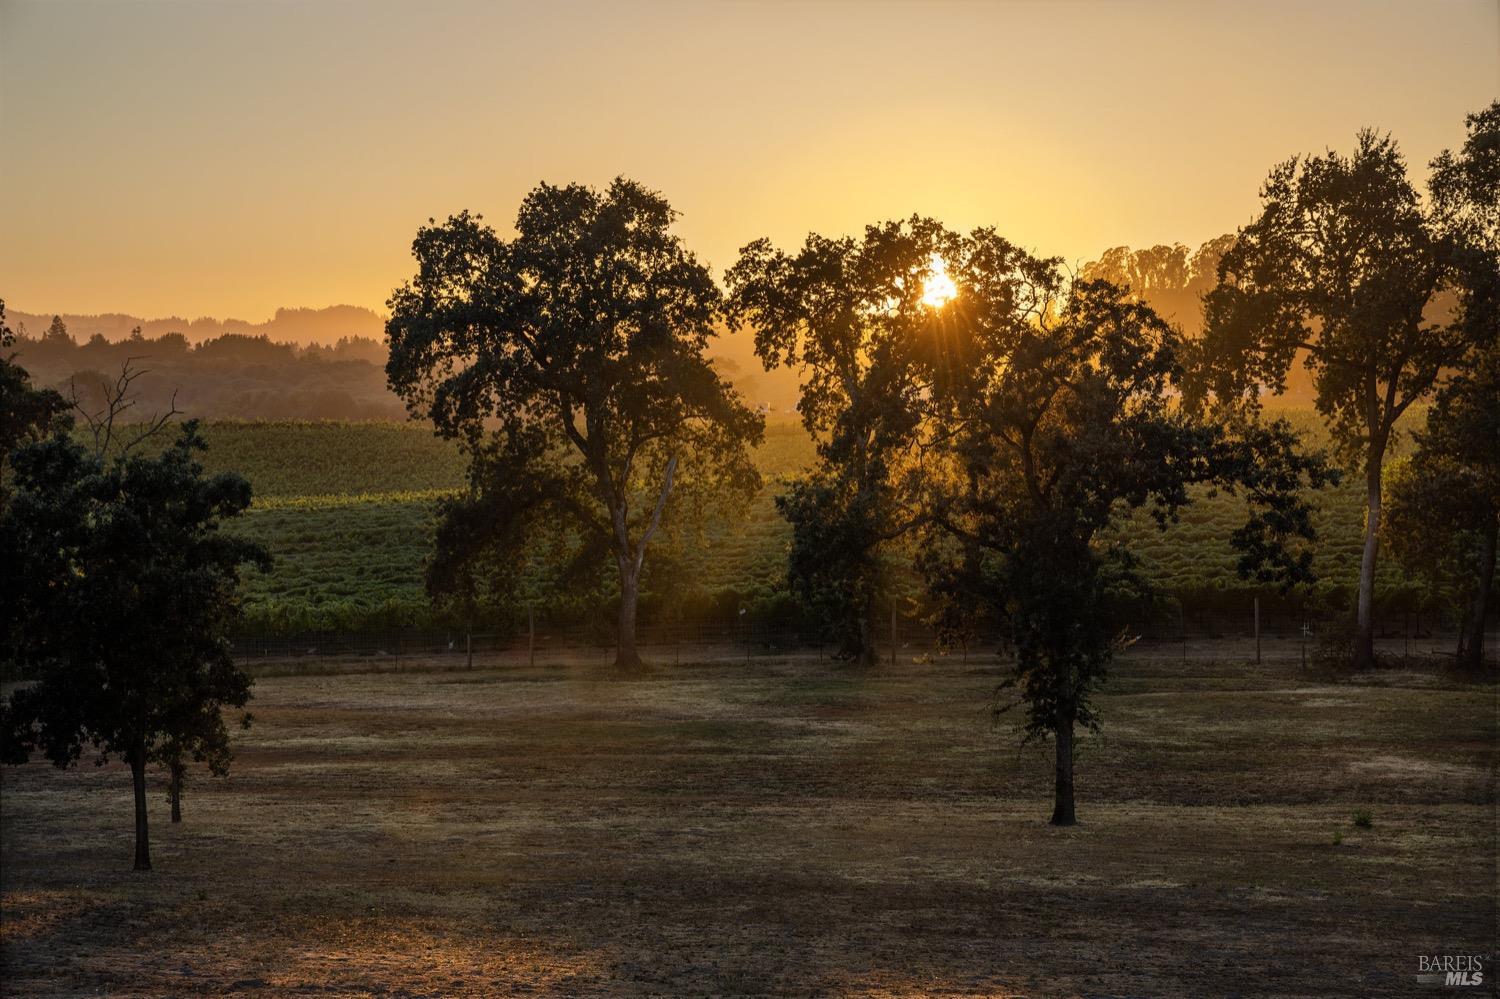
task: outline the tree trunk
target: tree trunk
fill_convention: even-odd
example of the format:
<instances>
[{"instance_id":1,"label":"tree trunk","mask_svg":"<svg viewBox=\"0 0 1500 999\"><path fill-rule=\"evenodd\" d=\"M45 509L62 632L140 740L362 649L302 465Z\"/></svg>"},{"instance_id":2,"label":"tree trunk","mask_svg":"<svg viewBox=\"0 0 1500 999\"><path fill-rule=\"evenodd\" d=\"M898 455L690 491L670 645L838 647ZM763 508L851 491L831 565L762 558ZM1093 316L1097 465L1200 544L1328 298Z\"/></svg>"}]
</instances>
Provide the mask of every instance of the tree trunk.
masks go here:
<instances>
[{"instance_id":1,"label":"tree trunk","mask_svg":"<svg viewBox=\"0 0 1500 999\"><path fill-rule=\"evenodd\" d=\"M868 606L860 613L858 625L858 649L854 660L860 667L871 667L875 664L876 658L875 642L870 614L870 610Z\"/></svg>"},{"instance_id":2,"label":"tree trunk","mask_svg":"<svg viewBox=\"0 0 1500 999\"><path fill-rule=\"evenodd\" d=\"M614 528L617 560L621 585L617 646L616 669L637 670L643 666L636 644L636 620L640 575L647 547L660 526L665 508L673 489L678 461L677 455L671 455L666 463L661 489L649 521L635 545L630 542L626 507L622 499L616 498L609 507ZM605 475L604 492L607 498L611 488Z\"/></svg>"},{"instance_id":3,"label":"tree trunk","mask_svg":"<svg viewBox=\"0 0 1500 999\"><path fill-rule=\"evenodd\" d=\"M1367 459L1367 514L1358 595L1357 626L1353 654L1353 665L1359 669L1372 669L1375 663L1374 647L1373 595L1378 547L1378 536L1381 511L1381 455L1372 449Z\"/></svg>"},{"instance_id":4,"label":"tree trunk","mask_svg":"<svg viewBox=\"0 0 1500 999\"><path fill-rule=\"evenodd\" d=\"M169 768L169 785L170 821L174 824L182 822L181 805L185 766L180 758L172 759Z\"/></svg>"},{"instance_id":5,"label":"tree trunk","mask_svg":"<svg viewBox=\"0 0 1500 999\"><path fill-rule=\"evenodd\" d=\"M1059 717L1055 735L1056 747L1055 798L1054 811L1049 823L1058 826L1070 826L1076 824L1073 773L1073 746L1074 724L1071 714Z\"/></svg>"},{"instance_id":6,"label":"tree trunk","mask_svg":"<svg viewBox=\"0 0 1500 999\"><path fill-rule=\"evenodd\" d=\"M151 871L147 811L146 784L146 763L144 747L139 747L130 753L129 764L131 768L134 790L135 834L135 848L134 871Z\"/></svg>"},{"instance_id":7,"label":"tree trunk","mask_svg":"<svg viewBox=\"0 0 1500 999\"><path fill-rule=\"evenodd\" d=\"M643 665L637 649L636 626L639 580L639 572L622 560L620 564L621 587L618 623L617 652L614 667L623 670L637 670Z\"/></svg>"},{"instance_id":8,"label":"tree trunk","mask_svg":"<svg viewBox=\"0 0 1500 999\"><path fill-rule=\"evenodd\" d=\"M1473 670L1481 669L1484 662L1484 642L1489 603L1492 591L1497 553L1497 535L1500 531L1500 520L1489 524L1480 553L1475 591L1465 628L1461 633L1457 659L1458 667Z\"/></svg>"}]
</instances>

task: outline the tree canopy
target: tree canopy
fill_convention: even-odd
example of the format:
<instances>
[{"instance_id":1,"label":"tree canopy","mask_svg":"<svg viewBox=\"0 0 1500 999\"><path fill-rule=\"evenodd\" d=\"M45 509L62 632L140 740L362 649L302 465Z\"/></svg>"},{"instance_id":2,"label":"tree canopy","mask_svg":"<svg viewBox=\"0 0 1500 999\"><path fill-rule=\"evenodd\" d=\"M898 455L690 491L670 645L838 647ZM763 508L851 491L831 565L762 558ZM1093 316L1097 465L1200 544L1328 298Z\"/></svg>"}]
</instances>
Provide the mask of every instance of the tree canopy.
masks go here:
<instances>
[{"instance_id":1,"label":"tree canopy","mask_svg":"<svg viewBox=\"0 0 1500 999\"><path fill-rule=\"evenodd\" d=\"M756 350L768 370L785 365L802 371L801 419L816 441L820 467L792 483L777 505L794 530L788 582L807 604L825 615L846 656L869 663L873 655L872 620L883 589L881 549L905 529L897 481L914 445L923 414L922 387L914 360L926 314L923 286L955 237L932 219L917 218L867 227L861 239L809 235L801 249L790 255L763 239L747 245L727 275L732 318L754 330Z\"/></svg>"},{"instance_id":2,"label":"tree canopy","mask_svg":"<svg viewBox=\"0 0 1500 999\"><path fill-rule=\"evenodd\" d=\"M0 298L0 510L4 509L9 496L10 457L22 444L46 437L54 424L69 408L66 400L55 390L34 388L29 372L18 363L12 350L16 337L6 322L4 300Z\"/></svg>"}]
</instances>

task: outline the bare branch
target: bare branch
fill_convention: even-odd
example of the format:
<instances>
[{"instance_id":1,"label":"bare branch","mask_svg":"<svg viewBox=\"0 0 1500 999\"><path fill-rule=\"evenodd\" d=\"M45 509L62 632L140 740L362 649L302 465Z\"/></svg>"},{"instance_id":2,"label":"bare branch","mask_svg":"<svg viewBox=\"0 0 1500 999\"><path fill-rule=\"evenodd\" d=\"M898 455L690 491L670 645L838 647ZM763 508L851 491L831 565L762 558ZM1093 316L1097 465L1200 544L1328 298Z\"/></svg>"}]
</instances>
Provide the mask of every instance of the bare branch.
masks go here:
<instances>
[{"instance_id":1,"label":"bare branch","mask_svg":"<svg viewBox=\"0 0 1500 999\"><path fill-rule=\"evenodd\" d=\"M96 458L102 459L115 450L123 456L164 429L173 417L183 414L176 406L175 390L168 409L165 413L155 414L144 422L142 430L123 443L117 443L118 425L122 425L121 417L136 405L137 399L132 392L132 386L142 376L149 373L149 369L135 368L134 363L143 357L129 357L123 362L120 372L112 384L101 385L103 408L91 413L79 395L75 377L69 379L69 403L88 427L93 440L93 451Z\"/></svg>"}]
</instances>

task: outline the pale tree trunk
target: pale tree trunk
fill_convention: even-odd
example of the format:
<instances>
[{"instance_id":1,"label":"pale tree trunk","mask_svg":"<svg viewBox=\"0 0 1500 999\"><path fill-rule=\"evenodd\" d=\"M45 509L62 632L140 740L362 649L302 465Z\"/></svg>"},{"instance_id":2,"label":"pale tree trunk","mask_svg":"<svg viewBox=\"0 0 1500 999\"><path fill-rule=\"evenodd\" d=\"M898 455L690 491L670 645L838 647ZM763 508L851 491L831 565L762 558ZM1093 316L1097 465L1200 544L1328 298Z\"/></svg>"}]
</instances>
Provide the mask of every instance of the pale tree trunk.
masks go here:
<instances>
[{"instance_id":1,"label":"pale tree trunk","mask_svg":"<svg viewBox=\"0 0 1500 999\"><path fill-rule=\"evenodd\" d=\"M1058 826L1070 826L1076 824L1074 797L1074 722L1071 711L1059 710L1055 734L1056 750L1055 777L1055 802L1050 824Z\"/></svg>"},{"instance_id":2,"label":"pale tree trunk","mask_svg":"<svg viewBox=\"0 0 1500 999\"><path fill-rule=\"evenodd\" d=\"M1474 596L1469 610L1465 628L1461 633L1457 659L1458 665L1462 668L1477 670L1483 667L1485 630L1495 571L1497 552L1497 535L1500 531L1500 521L1492 520L1487 529L1479 556L1477 577Z\"/></svg>"},{"instance_id":3,"label":"pale tree trunk","mask_svg":"<svg viewBox=\"0 0 1500 999\"><path fill-rule=\"evenodd\" d=\"M618 621L617 653L614 667L624 670L638 669L643 665L637 649L636 623L639 588L639 569L627 559L621 559L619 567L621 588Z\"/></svg>"},{"instance_id":4,"label":"pale tree trunk","mask_svg":"<svg viewBox=\"0 0 1500 999\"><path fill-rule=\"evenodd\" d=\"M144 747L140 746L130 752L128 761L131 769L134 793L135 835L135 848L134 871L151 871L147 809L146 784L146 756Z\"/></svg>"},{"instance_id":5,"label":"pale tree trunk","mask_svg":"<svg viewBox=\"0 0 1500 999\"><path fill-rule=\"evenodd\" d=\"M1372 668L1375 662L1374 644L1373 596L1378 548L1382 499L1381 484L1382 453L1372 446L1366 462L1367 490L1367 514L1359 583L1356 630L1353 665L1360 669Z\"/></svg>"},{"instance_id":6,"label":"pale tree trunk","mask_svg":"<svg viewBox=\"0 0 1500 999\"><path fill-rule=\"evenodd\" d=\"M678 459L674 454L666 463L662 486L651 517L638 542L632 545L629 539L626 509L622 500L611 509L617 544L617 564L620 575L620 602L618 622L616 669L635 670L643 666L637 647L636 623L640 576L647 546L659 528L665 507L673 489Z\"/></svg>"}]
</instances>

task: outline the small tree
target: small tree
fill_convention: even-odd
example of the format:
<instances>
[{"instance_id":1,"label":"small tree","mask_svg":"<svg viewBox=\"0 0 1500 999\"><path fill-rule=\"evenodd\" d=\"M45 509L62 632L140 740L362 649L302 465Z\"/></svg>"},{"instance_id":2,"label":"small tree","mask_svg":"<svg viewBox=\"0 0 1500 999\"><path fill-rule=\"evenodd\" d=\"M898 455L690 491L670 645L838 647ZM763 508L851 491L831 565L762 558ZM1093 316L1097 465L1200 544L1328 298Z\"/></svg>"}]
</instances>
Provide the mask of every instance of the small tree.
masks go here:
<instances>
[{"instance_id":1,"label":"small tree","mask_svg":"<svg viewBox=\"0 0 1500 999\"><path fill-rule=\"evenodd\" d=\"M60 316L54 315L43 337L44 342L60 343L65 342L71 343L72 339L63 320Z\"/></svg>"},{"instance_id":2,"label":"small tree","mask_svg":"<svg viewBox=\"0 0 1500 999\"><path fill-rule=\"evenodd\" d=\"M1219 265L1219 283L1206 300L1206 330L1197 359L1196 390L1211 392L1221 402L1258 407L1261 391L1282 392L1289 368L1300 351L1313 378L1316 405L1329 424L1336 448L1350 468L1363 470L1366 480L1366 526L1358 590L1356 666L1373 664L1373 603L1381 503L1382 465L1403 412L1430 393L1467 349L1463 325L1439 298L1455 283L1451 256L1408 179L1403 158L1391 138L1360 132L1354 153L1294 158L1274 168L1262 190L1263 211L1239 236Z\"/></svg>"},{"instance_id":3,"label":"small tree","mask_svg":"<svg viewBox=\"0 0 1500 999\"><path fill-rule=\"evenodd\" d=\"M176 392L172 396L168 409L154 414L135 425L125 423L125 416L138 403L133 383L149 372L136 366L138 358L130 357L122 362L119 374L112 381L102 375L97 375L97 382L91 394L97 398L87 400L80 395L77 376L70 379L68 402L73 410L82 420L91 437L95 458L102 458L112 455L126 455L164 430L182 412L176 408Z\"/></svg>"},{"instance_id":4,"label":"small tree","mask_svg":"<svg viewBox=\"0 0 1500 999\"><path fill-rule=\"evenodd\" d=\"M390 299L388 382L414 414L432 418L439 434L458 440L470 455L470 494L443 514L485 526L460 553L482 558L493 540L526 546L527 533L539 525L566 523L573 529L584 553L610 552L619 582L617 667L637 667L636 612L645 553L675 504L691 489L751 495L760 483L747 449L761 438L763 422L716 373L704 354L720 314L721 296L709 273L669 230L675 214L663 197L621 177L602 194L582 185L540 186L526 197L517 216L517 238L507 242L467 212L420 230L413 245L419 273Z\"/></svg>"},{"instance_id":5,"label":"small tree","mask_svg":"<svg viewBox=\"0 0 1500 999\"><path fill-rule=\"evenodd\" d=\"M238 567L248 562L267 566L268 555L256 544L220 534L219 524L249 507L250 487L244 479L229 472L205 479L196 456L206 446L190 421L173 446L157 457L124 456L103 460L63 434L23 447L14 456L15 492L0 524L0 559L6 566L1 601L8 649L34 683L17 689L4 704L0 727L4 762L23 763L37 750L59 767L73 766L90 747L98 764L119 756L130 766L135 794L135 870L150 870L145 779L147 762L202 755L218 773L227 765L228 745L220 707L244 707L251 681L231 660L226 633L237 611Z\"/></svg>"},{"instance_id":6,"label":"small tree","mask_svg":"<svg viewBox=\"0 0 1500 999\"><path fill-rule=\"evenodd\" d=\"M949 263L959 289L949 315L933 317L930 333L933 433L921 486L933 524L958 541L956 557L934 567L944 605L962 596L1006 625L1018 668L1010 685L1026 709L1026 738L1053 737L1056 743L1054 825L1074 823L1074 729L1100 726L1094 699L1116 651L1128 638L1118 596L1143 586L1134 576L1129 535L1108 546L1103 539L1133 508L1148 507L1164 528L1191 499L1194 484L1244 490L1252 515L1232 540L1242 552L1241 573L1288 584L1310 579L1311 553L1295 544L1313 537L1309 508L1297 497L1302 486L1323 484L1327 472L1320 461L1299 455L1295 436L1286 425L1225 424L1194 416L1177 405L1174 389L1181 380L1181 339L1174 327L1106 281L1066 281L1058 261L1035 259L987 230L970 237Z\"/></svg>"},{"instance_id":7,"label":"small tree","mask_svg":"<svg viewBox=\"0 0 1500 999\"><path fill-rule=\"evenodd\" d=\"M768 370L784 365L802 370L804 381L799 409L804 426L815 438L820 465L777 500L778 509L794 528L788 580L804 602L825 614L841 642L841 654L867 664L874 660L873 617L884 589L881 550L910 525L897 486L902 466L910 460L921 422L919 369L913 364L928 311L922 300L953 236L935 221L917 218L867 227L862 240L809 235L801 250L790 256L763 239L747 245L727 276L731 316L754 330L756 351Z\"/></svg>"}]
</instances>

